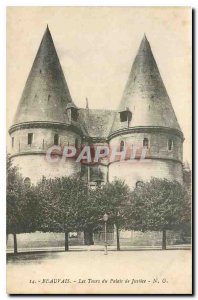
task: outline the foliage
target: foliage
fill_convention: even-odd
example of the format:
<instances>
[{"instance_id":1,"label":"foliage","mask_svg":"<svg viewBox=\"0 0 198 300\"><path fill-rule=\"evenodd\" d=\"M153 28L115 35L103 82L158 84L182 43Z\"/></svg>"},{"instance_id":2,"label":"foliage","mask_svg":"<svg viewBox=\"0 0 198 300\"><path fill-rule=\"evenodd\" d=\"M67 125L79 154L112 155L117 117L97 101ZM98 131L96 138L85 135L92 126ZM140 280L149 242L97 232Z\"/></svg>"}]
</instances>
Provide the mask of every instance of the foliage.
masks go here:
<instances>
[{"instance_id":1,"label":"foliage","mask_svg":"<svg viewBox=\"0 0 198 300\"><path fill-rule=\"evenodd\" d=\"M108 224L112 225L116 224L117 236L117 243L119 248L119 229L150 231L163 231L169 229L189 228L191 217L191 200L188 187L182 186L176 181L169 181L165 179L160 179L154 178L149 182L142 183L131 192L125 182L117 179L113 181L95 189L89 188L86 183L79 178L71 177L66 177L51 179L43 178L36 186L25 184L23 179L16 166L12 166L11 160L8 156L7 165L7 233L13 233L32 232L38 230L45 232L58 232L85 231L92 232L101 228L104 224L103 217L106 212L109 215Z\"/></svg>"},{"instance_id":2,"label":"foliage","mask_svg":"<svg viewBox=\"0 0 198 300\"><path fill-rule=\"evenodd\" d=\"M38 204L36 200L35 190L34 186L30 186L25 184L23 179L16 166L12 166L11 158L8 155L7 160L7 195L6 199L7 203L6 210L7 208L7 234L12 233L17 233L32 232L36 230L38 224L37 223L38 220L37 217Z\"/></svg>"},{"instance_id":3,"label":"foliage","mask_svg":"<svg viewBox=\"0 0 198 300\"><path fill-rule=\"evenodd\" d=\"M100 228L100 222L102 214L102 208L100 205L101 193L101 189L97 186L96 189L92 189L88 187L87 190L87 194L81 199L80 204L78 207L78 226L79 230L96 230Z\"/></svg>"},{"instance_id":4,"label":"foliage","mask_svg":"<svg viewBox=\"0 0 198 300\"><path fill-rule=\"evenodd\" d=\"M37 197L39 198L40 206L40 230L46 232L59 232L82 231L87 231L90 233L99 229L101 229L104 223L103 218L104 213L109 213L109 219L108 223L112 224L116 223L119 227L123 226L123 212L125 208L123 204L127 201L129 193L129 187L123 182L119 180L107 184L100 188L92 189L88 187L86 183L78 178L70 177L61 177L63 178L49 179L43 178L37 187Z\"/></svg>"},{"instance_id":5,"label":"foliage","mask_svg":"<svg viewBox=\"0 0 198 300\"><path fill-rule=\"evenodd\" d=\"M190 166L188 162L187 162L183 164L183 181L186 188L188 189L189 193L191 193L191 186L192 176L192 172L190 168Z\"/></svg>"},{"instance_id":6,"label":"foliage","mask_svg":"<svg viewBox=\"0 0 198 300\"><path fill-rule=\"evenodd\" d=\"M127 209L127 205L129 198L129 188L125 183L124 181L117 179L113 181L113 182L105 184L102 188L100 195L100 200L98 203L101 208L101 211L102 215L106 212L109 216L109 221L107 222L114 224L118 224L119 228L124 227L125 221L125 215L126 217L125 210Z\"/></svg>"},{"instance_id":7,"label":"foliage","mask_svg":"<svg viewBox=\"0 0 198 300\"><path fill-rule=\"evenodd\" d=\"M45 231L64 232L83 230L89 226L94 226L98 220L96 214L96 209L94 205L94 200L93 193L88 191L88 188L82 180L72 177L61 177L63 178L49 179L42 178L44 179L38 184L38 193L40 201L42 221L40 230ZM92 197L89 197L90 193Z\"/></svg>"},{"instance_id":8,"label":"foliage","mask_svg":"<svg viewBox=\"0 0 198 300\"><path fill-rule=\"evenodd\" d=\"M129 229L145 231L151 230L152 231L158 231L170 229L178 229L182 226L190 223L191 216L190 199L189 195L187 191L181 184L176 181L169 181L166 179L160 179L154 178L149 182L145 183L140 186L142 187L137 187L132 191L131 196L131 204L130 209L127 210L127 219L130 221L126 227Z\"/></svg>"}]
</instances>

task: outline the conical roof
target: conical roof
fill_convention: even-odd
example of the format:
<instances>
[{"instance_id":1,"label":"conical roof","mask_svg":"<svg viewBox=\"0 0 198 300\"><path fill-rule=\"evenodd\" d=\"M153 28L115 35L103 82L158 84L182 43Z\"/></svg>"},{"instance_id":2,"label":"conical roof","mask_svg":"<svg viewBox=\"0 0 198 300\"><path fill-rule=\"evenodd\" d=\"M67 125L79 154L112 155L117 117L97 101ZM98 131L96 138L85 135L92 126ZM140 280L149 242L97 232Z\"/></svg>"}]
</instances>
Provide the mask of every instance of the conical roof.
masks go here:
<instances>
[{"instance_id":1,"label":"conical roof","mask_svg":"<svg viewBox=\"0 0 198 300\"><path fill-rule=\"evenodd\" d=\"M13 125L20 123L36 121L57 122L67 122L67 116L65 112L67 104L72 102L71 96L62 70L49 28L47 27L43 37L35 59L24 88L14 120Z\"/></svg>"},{"instance_id":2,"label":"conical roof","mask_svg":"<svg viewBox=\"0 0 198 300\"><path fill-rule=\"evenodd\" d=\"M129 127L151 127L149 126L158 127L169 127L181 131L180 127L179 125L170 100L163 82L151 49L150 45L145 35L143 36L138 52L134 61L132 67L118 110L118 112L129 109L132 113L132 120L130 123ZM117 114L114 120L111 132L126 128L126 122L121 123L119 113Z\"/></svg>"}]
</instances>

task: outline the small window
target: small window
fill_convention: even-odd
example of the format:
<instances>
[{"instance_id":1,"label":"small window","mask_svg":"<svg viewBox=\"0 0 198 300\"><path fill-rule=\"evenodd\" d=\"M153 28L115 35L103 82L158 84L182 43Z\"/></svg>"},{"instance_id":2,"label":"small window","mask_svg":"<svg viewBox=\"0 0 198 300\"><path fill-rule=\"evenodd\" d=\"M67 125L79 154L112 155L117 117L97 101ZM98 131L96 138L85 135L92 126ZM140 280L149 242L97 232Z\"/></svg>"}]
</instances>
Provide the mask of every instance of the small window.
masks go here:
<instances>
[{"instance_id":1,"label":"small window","mask_svg":"<svg viewBox=\"0 0 198 300\"><path fill-rule=\"evenodd\" d=\"M120 144L120 152L124 151L124 141L121 141Z\"/></svg>"},{"instance_id":2,"label":"small window","mask_svg":"<svg viewBox=\"0 0 198 300\"><path fill-rule=\"evenodd\" d=\"M168 141L168 150L171 151L172 151L173 147L173 141L174 140L170 139Z\"/></svg>"},{"instance_id":3,"label":"small window","mask_svg":"<svg viewBox=\"0 0 198 300\"><path fill-rule=\"evenodd\" d=\"M12 148L14 148L14 137L12 137Z\"/></svg>"},{"instance_id":4,"label":"small window","mask_svg":"<svg viewBox=\"0 0 198 300\"><path fill-rule=\"evenodd\" d=\"M78 117L78 112L76 108L71 108L71 118L73 121L77 121Z\"/></svg>"},{"instance_id":5,"label":"small window","mask_svg":"<svg viewBox=\"0 0 198 300\"><path fill-rule=\"evenodd\" d=\"M31 185L31 181L29 177L26 177L24 180L24 184L28 187L32 186Z\"/></svg>"},{"instance_id":6,"label":"small window","mask_svg":"<svg viewBox=\"0 0 198 300\"><path fill-rule=\"evenodd\" d=\"M78 139L76 137L75 142L75 148L78 149Z\"/></svg>"},{"instance_id":7,"label":"small window","mask_svg":"<svg viewBox=\"0 0 198 300\"><path fill-rule=\"evenodd\" d=\"M132 114L127 108L127 110L120 112L120 122L126 122L126 121L130 122L132 118Z\"/></svg>"},{"instance_id":8,"label":"small window","mask_svg":"<svg viewBox=\"0 0 198 300\"><path fill-rule=\"evenodd\" d=\"M136 184L136 188L141 187L143 186L143 182L141 181L137 181Z\"/></svg>"},{"instance_id":9,"label":"small window","mask_svg":"<svg viewBox=\"0 0 198 300\"><path fill-rule=\"evenodd\" d=\"M59 136L60 135L56 134L54 136L54 145L58 145L59 143Z\"/></svg>"},{"instance_id":10,"label":"small window","mask_svg":"<svg viewBox=\"0 0 198 300\"><path fill-rule=\"evenodd\" d=\"M33 137L33 133L28 133L28 145L32 146L30 145L32 145Z\"/></svg>"},{"instance_id":11,"label":"small window","mask_svg":"<svg viewBox=\"0 0 198 300\"><path fill-rule=\"evenodd\" d=\"M127 120L127 113L128 112L124 111L120 113L120 121L122 122L126 122Z\"/></svg>"},{"instance_id":12,"label":"small window","mask_svg":"<svg viewBox=\"0 0 198 300\"><path fill-rule=\"evenodd\" d=\"M148 149L149 145L149 141L148 138L144 138L143 143L143 147L147 149Z\"/></svg>"}]
</instances>

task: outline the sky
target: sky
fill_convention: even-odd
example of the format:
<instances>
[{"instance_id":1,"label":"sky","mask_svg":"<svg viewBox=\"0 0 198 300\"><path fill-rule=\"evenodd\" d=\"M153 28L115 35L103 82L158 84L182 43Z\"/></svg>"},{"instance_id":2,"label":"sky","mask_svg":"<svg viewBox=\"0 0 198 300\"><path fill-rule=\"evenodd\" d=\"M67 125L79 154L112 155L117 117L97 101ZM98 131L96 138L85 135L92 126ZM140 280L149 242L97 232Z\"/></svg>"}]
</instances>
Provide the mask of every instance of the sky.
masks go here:
<instances>
[{"instance_id":1,"label":"sky","mask_svg":"<svg viewBox=\"0 0 198 300\"><path fill-rule=\"evenodd\" d=\"M120 100L134 59L144 34L145 33L150 43L154 56L185 138L184 145L184 161L191 163L192 113L192 76L191 72L192 66L191 59L191 9L179 7L98 7L35 7L7 7L7 130L11 124L28 75L43 35L47 25L49 26L66 79L73 100L78 107L85 107L87 96L90 108L116 109Z\"/></svg>"}]
</instances>

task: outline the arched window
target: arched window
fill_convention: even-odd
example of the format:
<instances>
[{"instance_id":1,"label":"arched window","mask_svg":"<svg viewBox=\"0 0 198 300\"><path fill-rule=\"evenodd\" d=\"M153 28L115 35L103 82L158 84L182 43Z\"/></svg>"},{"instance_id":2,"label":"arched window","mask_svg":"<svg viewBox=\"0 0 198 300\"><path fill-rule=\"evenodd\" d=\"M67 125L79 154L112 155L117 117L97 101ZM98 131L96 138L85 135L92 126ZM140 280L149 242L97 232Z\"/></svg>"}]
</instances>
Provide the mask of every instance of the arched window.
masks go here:
<instances>
[{"instance_id":1,"label":"arched window","mask_svg":"<svg viewBox=\"0 0 198 300\"><path fill-rule=\"evenodd\" d=\"M31 186L31 181L29 177L26 177L24 180L24 184L29 187Z\"/></svg>"},{"instance_id":2,"label":"arched window","mask_svg":"<svg viewBox=\"0 0 198 300\"><path fill-rule=\"evenodd\" d=\"M143 182L141 181L137 181L136 184L136 189L138 187L142 187L143 186Z\"/></svg>"},{"instance_id":3,"label":"arched window","mask_svg":"<svg viewBox=\"0 0 198 300\"><path fill-rule=\"evenodd\" d=\"M120 152L124 151L124 141L121 141L120 144Z\"/></svg>"},{"instance_id":4,"label":"arched window","mask_svg":"<svg viewBox=\"0 0 198 300\"><path fill-rule=\"evenodd\" d=\"M173 147L173 141L174 140L170 139L168 141L168 151L172 151Z\"/></svg>"},{"instance_id":5,"label":"arched window","mask_svg":"<svg viewBox=\"0 0 198 300\"><path fill-rule=\"evenodd\" d=\"M149 141L148 138L144 138L143 143L143 147L147 149L148 149L149 145Z\"/></svg>"}]
</instances>

